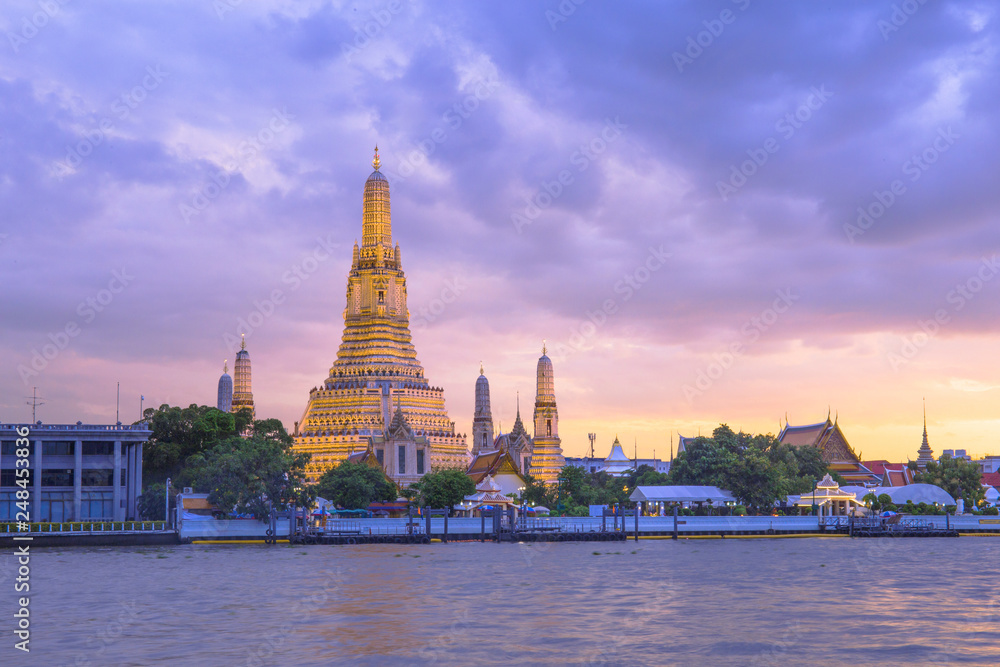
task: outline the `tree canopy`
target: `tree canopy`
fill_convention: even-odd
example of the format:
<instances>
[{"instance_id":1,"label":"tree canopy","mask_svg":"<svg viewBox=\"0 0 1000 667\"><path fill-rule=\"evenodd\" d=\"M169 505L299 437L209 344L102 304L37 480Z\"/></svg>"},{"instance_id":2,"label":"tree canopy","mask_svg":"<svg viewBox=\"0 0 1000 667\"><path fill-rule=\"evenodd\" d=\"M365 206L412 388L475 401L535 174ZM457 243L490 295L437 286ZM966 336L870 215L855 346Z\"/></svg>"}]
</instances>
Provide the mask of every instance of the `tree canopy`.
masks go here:
<instances>
[{"instance_id":1,"label":"tree canopy","mask_svg":"<svg viewBox=\"0 0 1000 667\"><path fill-rule=\"evenodd\" d=\"M143 474L147 492L139 500L143 515L150 518L162 516L165 479L172 478L172 490L188 486L209 494L209 501L222 508L263 518L268 515L268 502L281 509L292 501L302 505L309 497L309 491L304 484L304 470L310 456L292 451L293 439L277 419L252 420L252 412L244 409L235 414L223 412L208 406L191 405L186 408L165 405L144 411L144 418L153 432L144 452Z\"/></svg>"},{"instance_id":2,"label":"tree canopy","mask_svg":"<svg viewBox=\"0 0 1000 667\"><path fill-rule=\"evenodd\" d=\"M176 486L181 486L180 482L190 480L179 480L188 458L196 454L206 452L220 442L246 431L249 426L250 412L244 409L237 414L222 412L213 407L193 404L185 408L163 404L158 409L149 408L144 411L143 421L148 423L152 433L143 453L143 474L145 483L163 483L168 477L173 478ZM278 420L265 420L266 424Z\"/></svg>"},{"instance_id":3,"label":"tree canopy","mask_svg":"<svg viewBox=\"0 0 1000 667\"><path fill-rule=\"evenodd\" d=\"M787 495L805 493L813 488L813 484L828 471L819 449L814 447L796 447L781 443L771 434L752 435L742 432L736 433L724 423L714 430L711 437L698 437L674 460L668 478L669 484L717 486L733 493L738 503L758 511L769 511L774 501Z\"/></svg>"},{"instance_id":4,"label":"tree canopy","mask_svg":"<svg viewBox=\"0 0 1000 667\"><path fill-rule=\"evenodd\" d=\"M305 486L305 468L310 455L292 452L291 443L278 438L264 437L256 433L246 438L232 437L218 444L207 452L195 454L187 461L195 488L209 491L208 499L212 504L238 514L250 514L261 521L267 517L271 508L282 509L293 503L300 506L309 505L314 497L311 488Z\"/></svg>"},{"instance_id":5,"label":"tree canopy","mask_svg":"<svg viewBox=\"0 0 1000 667\"><path fill-rule=\"evenodd\" d=\"M382 471L363 463L355 463L344 460L324 473L317 482L315 489L318 496L331 501L336 505L345 509L365 509L374 502L389 502L395 500L398 491L395 485L387 479Z\"/></svg>"},{"instance_id":6,"label":"tree canopy","mask_svg":"<svg viewBox=\"0 0 1000 667\"><path fill-rule=\"evenodd\" d=\"M918 483L924 483L936 485L943 489L955 499L964 498L966 507L970 510L977 508L980 501L985 498L985 490L982 486L982 473L978 464L961 458L953 458L947 453L941 457L940 462L930 461L923 472L918 471L914 473L914 481ZM910 466L912 470L917 470L916 463L911 461Z\"/></svg>"},{"instance_id":7,"label":"tree canopy","mask_svg":"<svg viewBox=\"0 0 1000 667\"><path fill-rule=\"evenodd\" d=\"M464 470L448 468L433 471L424 475L421 479L410 487L417 492L420 505L432 508L445 508L450 509L464 500L465 496L475 493L475 485Z\"/></svg>"}]
</instances>

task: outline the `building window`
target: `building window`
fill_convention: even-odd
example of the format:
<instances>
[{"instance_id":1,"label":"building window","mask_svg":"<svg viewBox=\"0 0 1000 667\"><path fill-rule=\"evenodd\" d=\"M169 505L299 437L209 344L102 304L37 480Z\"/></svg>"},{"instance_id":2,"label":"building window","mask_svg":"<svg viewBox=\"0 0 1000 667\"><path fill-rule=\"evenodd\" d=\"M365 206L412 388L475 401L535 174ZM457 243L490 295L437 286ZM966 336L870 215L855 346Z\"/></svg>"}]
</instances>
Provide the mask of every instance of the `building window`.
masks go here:
<instances>
[{"instance_id":1,"label":"building window","mask_svg":"<svg viewBox=\"0 0 1000 667\"><path fill-rule=\"evenodd\" d=\"M375 450L376 457L380 466L384 467L384 449L379 448Z\"/></svg>"},{"instance_id":2,"label":"building window","mask_svg":"<svg viewBox=\"0 0 1000 667\"><path fill-rule=\"evenodd\" d=\"M40 514L37 520L44 522L61 522L73 520L73 491L43 491L41 495L41 507ZM43 485L44 483L44 473L47 471L43 471Z\"/></svg>"},{"instance_id":3,"label":"building window","mask_svg":"<svg viewBox=\"0 0 1000 667\"><path fill-rule=\"evenodd\" d=\"M16 496L16 491L2 491L0 494L0 522L16 521L16 513L19 511L16 505L17 501Z\"/></svg>"},{"instance_id":4,"label":"building window","mask_svg":"<svg viewBox=\"0 0 1000 667\"><path fill-rule=\"evenodd\" d=\"M378 301L380 304L384 303L384 291L380 290L379 292L378 290Z\"/></svg>"},{"instance_id":5,"label":"building window","mask_svg":"<svg viewBox=\"0 0 1000 667\"><path fill-rule=\"evenodd\" d=\"M72 456L74 453L75 442L71 441L53 441L51 442L43 442L43 448L42 452L43 456Z\"/></svg>"},{"instance_id":6,"label":"building window","mask_svg":"<svg viewBox=\"0 0 1000 667\"><path fill-rule=\"evenodd\" d=\"M552 436L552 423L551 419L547 419L546 422L547 434L548 438Z\"/></svg>"},{"instance_id":7,"label":"building window","mask_svg":"<svg viewBox=\"0 0 1000 667\"><path fill-rule=\"evenodd\" d=\"M401 444L398 448L398 474L406 474L406 447Z\"/></svg>"},{"instance_id":8,"label":"building window","mask_svg":"<svg viewBox=\"0 0 1000 667\"><path fill-rule=\"evenodd\" d=\"M424 460L424 450L421 449L416 451L416 468L417 474L424 474L424 469L425 465Z\"/></svg>"},{"instance_id":9,"label":"building window","mask_svg":"<svg viewBox=\"0 0 1000 667\"><path fill-rule=\"evenodd\" d=\"M86 487L93 486L101 486L105 487L113 485L113 469L83 469L82 474L81 485Z\"/></svg>"},{"instance_id":10,"label":"building window","mask_svg":"<svg viewBox=\"0 0 1000 667\"><path fill-rule=\"evenodd\" d=\"M484 448L488 446L487 443L487 434L483 432L482 437L482 447Z\"/></svg>"},{"instance_id":11,"label":"building window","mask_svg":"<svg viewBox=\"0 0 1000 667\"><path fill-rule=\"evenodd\" d=\"M86 520L100 520L113 518L113 491L88 491L81 494L81 519Z\"/></svg>"},{"instance_id":12,"label":"building window","mask_svg":"<svg viewBox=\"0 0 1000 667\"><path fill-rule=\"evenodd\" d=\"M14 441L3 441L0 445L0 455L5 456L16 456L15 450L17 449L16 442ZM29 456L33 451L33 443L29 443L28 447L29 449Z\"/></svg>"},{"instance_id":13,"label":"building window","mask_svg":"<svg viewBox=\"0 0 1000 667\"><path fill-rule=\"evenodd\" d=\"M114 442L82 442L82 456L89 456L113 455L114 451Z\"/></svg>"},{"instance_id":14,"label":"building window","mask_svg":"<svg viewBox=\"0 0 1000 667\"><path fill-rule=\"evenodd\" d=\"M41 476L41 486L73 486L73 469L43 469Z\"/></svg>"},{"instance_id":15,"label":"building window","mask_svg":"<svg viewBox=\"0 0 1000 667\"><path fill-rule=\"evenodd\" d=\"M33 485L34 470L29 468L23 469L28 471L27 477L18 478L16 470L15 468L0 470L0 486L7 487L12 487L17 486L17 479L26 479L25 484L29 486Z\"/></svg>"}]
</instances>

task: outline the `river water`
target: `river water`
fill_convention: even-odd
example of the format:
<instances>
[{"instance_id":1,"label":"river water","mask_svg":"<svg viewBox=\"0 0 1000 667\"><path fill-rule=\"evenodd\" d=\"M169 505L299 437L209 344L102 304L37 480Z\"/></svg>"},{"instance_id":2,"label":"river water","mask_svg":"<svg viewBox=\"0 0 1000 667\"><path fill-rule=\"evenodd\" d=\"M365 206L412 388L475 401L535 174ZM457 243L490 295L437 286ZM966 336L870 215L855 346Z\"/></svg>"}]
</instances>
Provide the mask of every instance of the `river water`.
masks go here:
<instances>
[{"instance_id":1,"label":"river water","mask_svg":"<svg viewBox=\"0 0 1000 667\"><path fill-rule=\"evenodd\" d=\"M853 539L848 538L668 540L610 543L465 544L330 546L200 546L34 549L31 562L31 654L13 650L13 555L5 553L0 561L1 665L383 665L408 664L518 665L579 664L680 665L880 665L1000 664L1000 589L998 582L999 538L967 537L955 539Z\"/></svg>"}]
</instances>

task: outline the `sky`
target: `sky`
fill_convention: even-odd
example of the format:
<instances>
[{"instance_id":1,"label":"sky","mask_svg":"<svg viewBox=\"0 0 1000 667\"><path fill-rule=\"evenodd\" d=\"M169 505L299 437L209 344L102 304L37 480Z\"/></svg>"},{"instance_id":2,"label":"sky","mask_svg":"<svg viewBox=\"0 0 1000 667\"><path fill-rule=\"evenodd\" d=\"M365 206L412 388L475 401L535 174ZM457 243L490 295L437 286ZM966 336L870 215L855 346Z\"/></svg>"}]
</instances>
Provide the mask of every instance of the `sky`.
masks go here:
<instances>
[{"instance_id":1,"label":"sky","mask_svg":"<svg viewBox=\"0 0 1000 667\"><path fill-rule=\"evenodd\" d=\"M617 435L630 455L667 457L676 434L708 434L719 422L754 433L834 418L864 459L912 460L920 444L924 400L931 447L1000 455L999 242L998 6L987 2L592 2L339 2L296 0L142 2L6 0L0 15L0 422L27 422L34 387L42 398L36 418L50 423L115 422L117 382L121 387L120 420L134 422L141 406L215 404L218 378L246 330L258 417L279 417L290 430L305 410L309 389L325 380L340 342L352 243L360 236L363 187L376 143L391 187L393 232L403 251L414 345L431 383L442 388L458 433L469 433L480 362L490 379L495 423L510 429L518 396L529 419L543 339L554 367L564 453L585 455L593 432L602 456Z\"/></svg>"}]
</instances>

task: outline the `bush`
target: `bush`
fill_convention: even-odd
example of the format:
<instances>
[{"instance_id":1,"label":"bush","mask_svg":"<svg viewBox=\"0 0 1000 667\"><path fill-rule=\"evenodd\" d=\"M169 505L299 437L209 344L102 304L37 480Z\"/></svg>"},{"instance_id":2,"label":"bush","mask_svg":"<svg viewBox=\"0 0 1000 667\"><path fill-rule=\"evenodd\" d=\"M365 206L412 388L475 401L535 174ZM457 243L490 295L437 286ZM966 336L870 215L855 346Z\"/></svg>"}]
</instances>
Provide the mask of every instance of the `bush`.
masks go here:
<instances>
[{"instance_id":1,"label":"bush","mask_svg":"<svg viewBox=\"0 0 1000 667\"><path fill-rule=\"evenodd\" d=\"M988 515L995 516L1000 515L1000 508L994 507L988 507L983 509L983 515Z\"/></svg>"},{"instance_id":2,"label":"bush","mask_svg":"<svg viewBox=\"0 0 1000 667\"><path fill-rule=\"evenodd\" d=\"M746 516L747 512L746 508L742 505L738 505L734 507L732 513L736 516Z\"/></svg>"}]
</instances>

